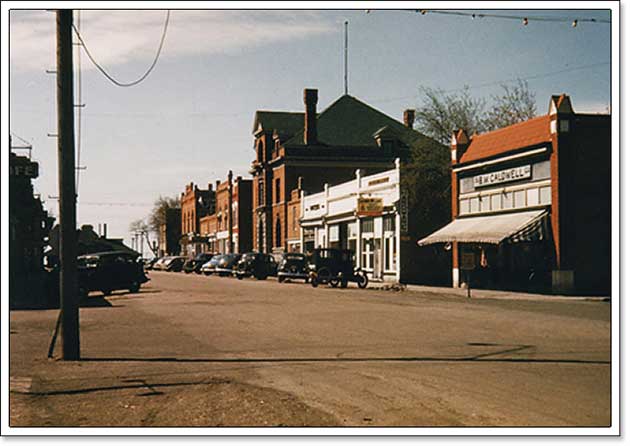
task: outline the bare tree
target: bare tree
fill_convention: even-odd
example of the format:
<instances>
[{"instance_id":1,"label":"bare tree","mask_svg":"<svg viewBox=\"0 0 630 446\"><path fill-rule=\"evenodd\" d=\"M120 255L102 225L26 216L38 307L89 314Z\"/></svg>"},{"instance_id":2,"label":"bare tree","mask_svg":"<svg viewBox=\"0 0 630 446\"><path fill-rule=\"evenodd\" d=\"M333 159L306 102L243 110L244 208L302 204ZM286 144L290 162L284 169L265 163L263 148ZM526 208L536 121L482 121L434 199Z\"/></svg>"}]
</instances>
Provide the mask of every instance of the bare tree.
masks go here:
<instances>
[{"instance_id":1,"label":"bare tree","mask_svg":"<svg viewBox=\"0 0 630 446\"><path fill-rule=\"evenodd\" d=\"M518 80L515 86L502 85L503 94L491 96L491 105L487 108L487 100L480 98L473 98L468 87L459 92L448 94L439 89L421 88L424 97L421 105L416 111L416 126L419 131L445 145L449 145L452 131L458 129L464 129L470 135L500 128L529 119L535 116L535 95L529 89L527 82L523 80Z\"/></svg>"},{"instance_id":2,"label":"bare tree","mask_svg":"<svg viewBox=\"0 0 630 446\"><path fill-rule=\"evenodd\" d=\"M155 202L152 210L148 218L148 225L151 231L159 235L160 226L166 224L167 214L169 209L176 209L181 207L180 200L176 197L166 197L160 196Z\"/></svg>"}]
</instances>

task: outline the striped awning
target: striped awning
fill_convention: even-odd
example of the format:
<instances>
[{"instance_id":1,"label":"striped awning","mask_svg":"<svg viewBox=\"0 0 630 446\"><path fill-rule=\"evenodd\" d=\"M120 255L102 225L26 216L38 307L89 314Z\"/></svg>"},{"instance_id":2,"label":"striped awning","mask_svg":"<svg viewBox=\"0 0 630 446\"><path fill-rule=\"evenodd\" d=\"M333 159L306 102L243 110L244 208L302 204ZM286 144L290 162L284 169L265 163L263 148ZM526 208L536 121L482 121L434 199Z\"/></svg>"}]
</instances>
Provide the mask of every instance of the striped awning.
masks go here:
<instances>
[{"instance_id":1,"label":"striped awning","mask_svg":"<svg viewBox=\"0 0 630 446\"><path fill-rule=\"evenodd\" d=\"M461 218L457 219L425 238L418 241L418 245L425 245L450 242L477 243L499 244L503 242L514 243L547 239L550 235L547 210L538 210L536 211L527 211L478 217Z\"/></svg>"}]
</instances>

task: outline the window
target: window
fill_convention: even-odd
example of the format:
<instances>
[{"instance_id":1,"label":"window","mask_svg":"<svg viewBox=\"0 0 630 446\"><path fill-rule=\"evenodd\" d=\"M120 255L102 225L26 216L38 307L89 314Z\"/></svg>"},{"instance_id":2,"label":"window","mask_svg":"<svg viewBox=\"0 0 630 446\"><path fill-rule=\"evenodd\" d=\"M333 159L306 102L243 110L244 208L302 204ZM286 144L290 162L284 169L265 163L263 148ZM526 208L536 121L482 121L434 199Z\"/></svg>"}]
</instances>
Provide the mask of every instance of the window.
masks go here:
<instances>
[{"instance_id":1,"label":"window","mask_svg":"<svg viewBox=\"0 0 630 446\"><path fill-rule=\"evenodd\" d=\"M383 218L383 230L386 232L394 232L395 230L395 217L393 216L388 216Z\"/></svg>"},{"instance_id":2,"label":"window","mask_svg":"<svg viewBox=\"0 0 630 446\"><path fill-rule=\"evenodd\" d=\"M459 205L460 207L460 214L463 215L470 213L470 201L467 199L460 199Z\"/></svg>"},{"instance_id":3,"label":"window","mask_svg":"<svg viewBox=\"0 0 630 446\"><path fill-rule=\"evenodd\" d=\"M499 210L502 208L501 203L501 195L499 194L495 194L491 196L491 206L492 210Z\"/></svg>"},{"instance_id":4,"label":"window","mask_svg":"<svg viewBox=\"0 0 630 446\"><path fill-rule=\"evenodd\" d=\"M514 197L515 207L518 208L525 207L525 192L524 190L514 191Z\"/></svg>"},{"instance_id":5,"label":"window","mask_svg":"<svg viewBox=\"0 0 630 446\"><path fill-rule=\"evenodd\" d=\"M278 217L276 221L275 236L275 246L277 247L281 247L281 223L279 218Z\"/></svg>"},{"instance_id":6,"label":"window","mask_svg":"<svg viewBox=\"0 0 630 446\"><path fill-rule=\"evenodd\" d=\"M292 228L295 233L297 230L297 209L294 205L294 207L292 207Z\"/></svg>"},{"instance_id":7,"label":"window","mask_svg":"<svg viewBox=\"0 0 630 446\"><path fill-rule=\"evenodd\" d=\"M504 192L502 195L502 208L505 209L509 209L513 208L514 205L513 200L513 193L511 192Z\"/></svg>"},{"instance_id":8,"label":"window","mask_svg":"<svg viewBox=\"0 0 630 446\"><path fill-rule=\"evenodd\" d=\"M535 206L539 204L539 196L538 192L539 192L538 188L534 188L532 189L528 189L527 192L527 206Z\"/></svg>"},{"instance_id":9,"label":"window","mask_svg":"<svg viewBox=\"0 0 630 446\"><path fill-rule=\"evenodd\" d=\"M479 199L478 197L474 197L470 199L470 213L478 213L479 211Z\"/></svg>"},{"instance_id":10,"label":"window","mask_svg":"<svg viewBox=\"0 0 630 446\"><path fill-rule=\"evenodd\" d=\"M264 161L264 150L262 141L260 141L257 147L257 160L260 164L261 163Z\"/></svg>"},{"instance_id":11,"label":"window","mask_svg":"<svg viewBox=\"0 0 630 446\"><path fill-rule=\"evenodd\" d=\"M374 220L371 218L367 219L365 219L361 220L361 232L364 233L372 233L374 230Z\"/></svg>"},{"instance_id":12,"label":"window","mask_svg":"<svg viewBox=\"0 0 630 446\"><path fill-rule=\"evenodd\" d=\"M373 268L374 258L374 250L373 252L374 240L372 239L366 239L368 238L362 240L362 262L361 267L371 270Z\"/></svg>"},{"instance_id":13,"label":"window","mask_svg":"<svg viewBox=\"0 0 630 446\"><path fill-rule=\"evenodd\" d=\"M490 195L480 196L481 211L484 212L490 211Z\"/></svg>"},{"instance_id":14,"label":"window","mask_svg":"<svg viewBox=\"0 0 630 446\"><path fill-rule=\"evenodd\" d=\"M281 193L280 182L280 178L276 178L275 181L275 202L278 203L279 203L281 199L280 198Z\"/></svg>"},{"instance_id":15,"label":"window","mask_svg":"<svg viewBox=\"0 0 630 446\"><path fill-rule=\"evenodd\" d=\"M265 200L264 199L264 187L263 180L259 180L258 183L258 204L259 206L264 205Z\"/></svg>"},{"instance_id":16,"label":"window","mask_svg":"<svg viewBox=\"0 0 630 446\"><path fill-rule=\"evenodd\" d=\"M540 187L540 204L546 205L551 204L551 188L550 186Z\"/></svg>"}]
</instances>

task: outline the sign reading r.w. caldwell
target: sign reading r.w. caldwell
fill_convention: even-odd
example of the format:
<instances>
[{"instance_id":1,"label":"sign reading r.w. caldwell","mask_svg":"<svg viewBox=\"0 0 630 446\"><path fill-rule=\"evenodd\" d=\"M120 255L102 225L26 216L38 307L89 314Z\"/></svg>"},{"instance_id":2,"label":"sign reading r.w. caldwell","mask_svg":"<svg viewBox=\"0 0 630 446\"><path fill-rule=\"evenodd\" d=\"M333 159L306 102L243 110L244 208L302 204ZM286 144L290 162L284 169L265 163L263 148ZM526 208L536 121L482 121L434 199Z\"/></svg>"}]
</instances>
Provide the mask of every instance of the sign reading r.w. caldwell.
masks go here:
<instances>
[{"instance_id":1,"label":"sign reading r.w. caldwell","mask_svg":"<svg viewBox=\"0 0 630 446\"><path fill-rule=\"evenodd\" d=\"M531 178L531 165L524 165L526 166L521 166L485 174L478 175L473 178L475 188L501 183L515 181L528 178Z\"/></svg>"}]
</instances>

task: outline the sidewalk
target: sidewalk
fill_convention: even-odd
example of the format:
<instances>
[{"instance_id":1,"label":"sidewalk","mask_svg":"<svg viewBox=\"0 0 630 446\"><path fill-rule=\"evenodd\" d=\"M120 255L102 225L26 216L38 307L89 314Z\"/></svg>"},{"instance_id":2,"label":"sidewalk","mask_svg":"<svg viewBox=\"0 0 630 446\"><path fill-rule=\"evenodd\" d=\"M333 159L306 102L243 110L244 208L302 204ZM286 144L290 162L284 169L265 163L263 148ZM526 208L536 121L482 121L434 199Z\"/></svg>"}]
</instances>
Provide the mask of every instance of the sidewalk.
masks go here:
<instances>
[{"instance_id":1,"label":"sidewalk","mask_svg":"<svg viewBox=\"0 0 630 446\"><path fill-rule=\"evenodd\" d=\"M491 299L514 300L541 301L577 301L610 302L610 296L574 296L538 294L531 293L497 290L488 290L471 288L470 293L472 299ZM400 291L404 291L437 295L444 297L462 297L466 298L468 292L466 288L439 287L434 286L414 285L403 285L395 283L381 282L370 282L367 289Z\"/></svg>"}]
</instances>

